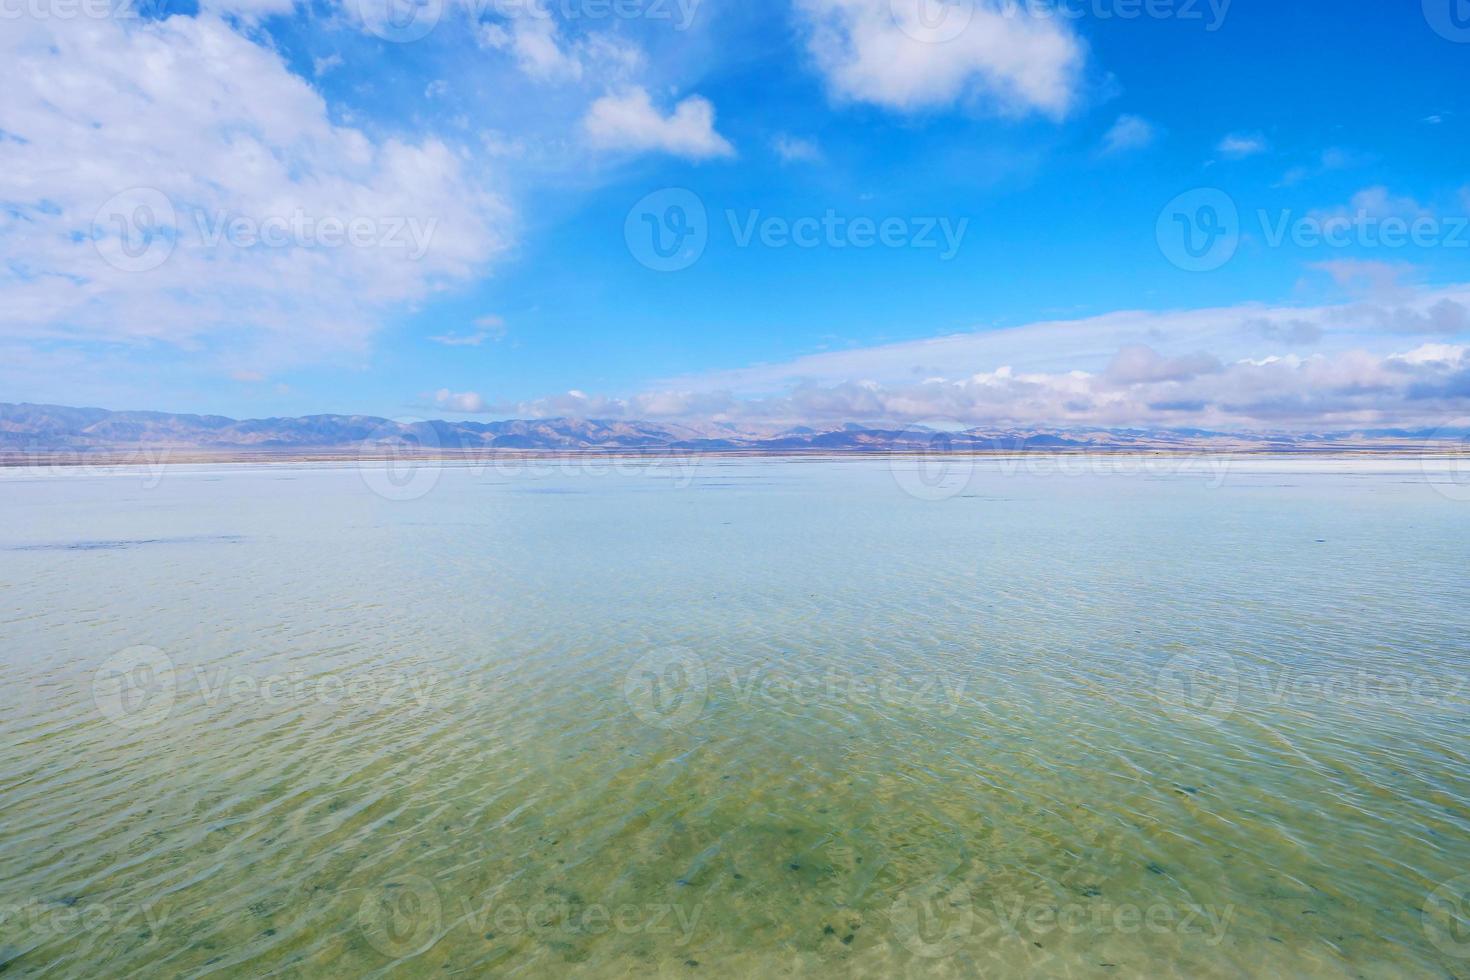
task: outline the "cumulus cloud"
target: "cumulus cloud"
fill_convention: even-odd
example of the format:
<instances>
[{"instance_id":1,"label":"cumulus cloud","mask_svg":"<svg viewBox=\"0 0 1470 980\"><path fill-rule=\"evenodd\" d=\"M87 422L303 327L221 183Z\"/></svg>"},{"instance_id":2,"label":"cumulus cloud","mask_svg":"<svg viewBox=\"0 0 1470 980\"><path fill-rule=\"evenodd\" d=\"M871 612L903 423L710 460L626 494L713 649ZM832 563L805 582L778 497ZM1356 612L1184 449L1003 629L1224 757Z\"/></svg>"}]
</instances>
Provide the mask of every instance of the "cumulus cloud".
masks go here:
<instances>
[{"instance_id":1,"label":"cumulus cloud","mask_svg":"<svg viewBox=\"0 0 1470 980\"><path fill-rule=\"evenodd\" d=\"M1146 148L1157 140L1157 129L1153 124L1136 115L1125 114L1120 116L1103 138L1102 151L1105 155L1116 155L1132 150Z\"/></svg>"},{"instance_id":2,"label":"cumulus cloud","mask_svg":"<svg viewBox=\"0 0 1470 980\"><path fill-rule=\"evenodd\" d=\"M1056 118L1064 117L1077 102L1085 56L1084 46L1062 18L1029 15L1022 5L991 0L944 5L937 20L930 0L797 0L808 29L808 51L832 94L839 99L864 102L903 112L941 108L972 99L1007 116L1037 113Z\"/></svg>"},{"instance_id":3,"label":"cumulus cloud","mask_svg":"<svg viewBox=\"0 0 1470 980\"><path fill-rule=\"evenodd\" d=\"M695 160L734 156L734 150L730 143L714 130L715 111L712 103L699 96L689 96L677 104L667 116L654 106L649 92L641 88L631 88L621 93L604 96L593 103L583 123L585 131L593 145L606 149L638 151L658 151Z\"/></svg>"},{"instance_id":4,"label":"cumulus cloud","mask_svg":"<svg viewBox=\"0 0 1470 980\"><path fill-rule=\"evenodd\" d=\"M472 174L466 158L439 139L378 138L333 122L318 92L288 69L277 52L242 35L218 17L202 15L151 22L96 20L14 22L0 36L0 57L8 66L6 86L0 87L0 208L0 333L32 339L149 340L242 353L266 348L283 361L362 347L386 312L480 273L508 241L510 213Z\"/></svg>"}]
</instances>

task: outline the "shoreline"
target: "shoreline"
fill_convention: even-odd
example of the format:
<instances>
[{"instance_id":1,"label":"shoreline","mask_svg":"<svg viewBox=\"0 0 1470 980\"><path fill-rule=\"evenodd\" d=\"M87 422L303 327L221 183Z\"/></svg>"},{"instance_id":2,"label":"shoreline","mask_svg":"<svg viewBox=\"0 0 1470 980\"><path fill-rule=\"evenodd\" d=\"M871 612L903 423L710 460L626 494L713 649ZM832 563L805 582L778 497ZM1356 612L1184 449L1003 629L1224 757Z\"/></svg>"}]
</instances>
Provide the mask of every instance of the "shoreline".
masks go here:
<instances>
[{"instance_id":1,"label":"shoreline","mask_svg":"<svg viewBox=\"0 0 1470 980\"><path fill-rule=\"evenodd\" d=\"M1108 457L1215 458L1238 457L1426 459L1470 459L1470 448L1459 442L1444 445L1352 446L1348 445L1300 447L1263 446L1211 447L1047 447L1004 449L963 449L946 451L914 449L673 449L477 450L419 452L339 449L261 450L201 450L197 448L153 447L101 450L0 451L0 469L180 465L277 465L323 463L355 464L420 462L485 464L548 461L611 462L707 459L850 459L919 458Z\"/></svg>"}]
</instances>

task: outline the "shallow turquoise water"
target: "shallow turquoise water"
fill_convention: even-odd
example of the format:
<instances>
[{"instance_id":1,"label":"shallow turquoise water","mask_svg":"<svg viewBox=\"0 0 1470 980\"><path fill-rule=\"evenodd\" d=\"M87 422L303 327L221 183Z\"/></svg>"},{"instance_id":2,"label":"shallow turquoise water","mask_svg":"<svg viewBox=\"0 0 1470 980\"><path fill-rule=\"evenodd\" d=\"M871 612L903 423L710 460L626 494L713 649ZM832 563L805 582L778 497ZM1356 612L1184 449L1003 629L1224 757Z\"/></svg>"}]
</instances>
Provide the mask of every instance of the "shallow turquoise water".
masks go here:
<instances>
[{"instance_id":1,"label":"shallow turquoise water","mask_svg":"<svg viewBox=\"0 0 1470 980\"><path fill-rule=\"evenodd\" d=\"M354 466L204 466L148 471L0 472L0 959L14 976L645 976L1462 976L1470 974L1470 689L1470 506L1408 461L1238 460L1222 465L952 461L938 472L909 460L708 460L619 465L443 466L405 492Z\"/></svg>"}]
</instances>

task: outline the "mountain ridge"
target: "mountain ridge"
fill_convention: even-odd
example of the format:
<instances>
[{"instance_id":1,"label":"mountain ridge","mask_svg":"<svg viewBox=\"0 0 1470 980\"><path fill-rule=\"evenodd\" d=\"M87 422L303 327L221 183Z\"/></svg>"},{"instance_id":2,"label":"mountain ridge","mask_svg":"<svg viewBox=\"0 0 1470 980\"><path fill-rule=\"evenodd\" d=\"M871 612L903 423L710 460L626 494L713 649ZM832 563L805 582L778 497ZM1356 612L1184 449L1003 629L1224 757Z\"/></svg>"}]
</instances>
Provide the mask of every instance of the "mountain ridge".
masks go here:
<instances>
[{"instance_id":1,"label":"mountain ridge","mask_svg":"<svg viewBox=\"0 0 1470 980\"><path fill-rule=\"evenodd\" d=\"M0 453L112 452L152 448L206 452L280 453L393 447L428 451L587 452L591 451L790 452L1185 450L1423 449L1435 440L1464 439L1470 431L1401 428L1318 433L1227 433L1195 428L1009 426L977 427L953 431L895 423L837 423L782 426L723 422L693 423L577 418L400 422L376 416L326 414L241 420L222 416L0 402Z\"/></svg>"}]
</instances>

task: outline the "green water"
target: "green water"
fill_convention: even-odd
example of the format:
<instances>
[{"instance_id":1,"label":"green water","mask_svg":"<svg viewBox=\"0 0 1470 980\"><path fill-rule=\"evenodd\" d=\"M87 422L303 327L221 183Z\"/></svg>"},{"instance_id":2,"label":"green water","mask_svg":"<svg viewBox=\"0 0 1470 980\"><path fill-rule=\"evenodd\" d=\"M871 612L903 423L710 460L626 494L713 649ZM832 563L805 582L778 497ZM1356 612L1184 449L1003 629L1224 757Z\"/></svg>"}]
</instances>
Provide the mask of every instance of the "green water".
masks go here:
<instances>
[{"instance_id":1,"label":"green water","mask_svg":"<svg viewBox=\"0 0 1470 980\"><path fill-rule=\"evenodd\" d=\"M1470 976L1470 574L1470 504L1410 461L1237 460L1226 466L1051 467L990 460L928 474L908 460L706 460L618 466L446 466L403 493L354 467L264 466L0 474L0 956L9 976L1241 976Z\"/></svg>"}]
</instances>

